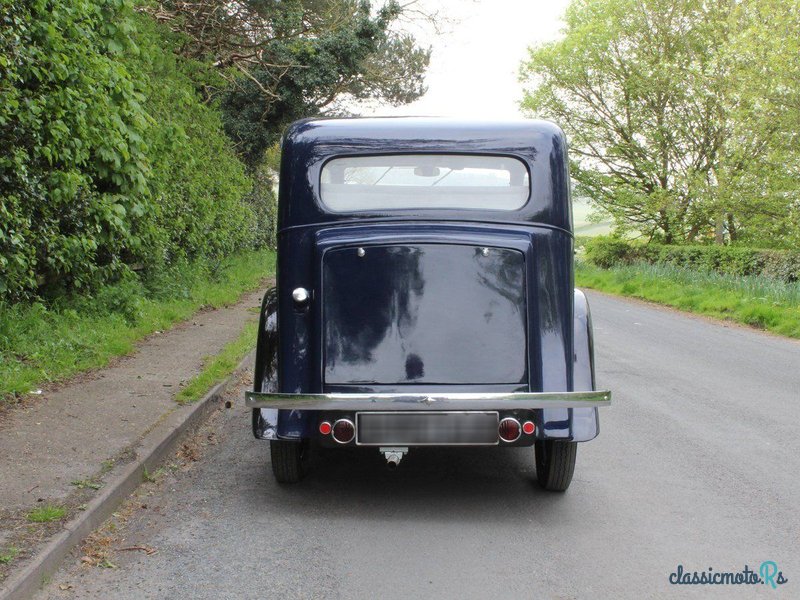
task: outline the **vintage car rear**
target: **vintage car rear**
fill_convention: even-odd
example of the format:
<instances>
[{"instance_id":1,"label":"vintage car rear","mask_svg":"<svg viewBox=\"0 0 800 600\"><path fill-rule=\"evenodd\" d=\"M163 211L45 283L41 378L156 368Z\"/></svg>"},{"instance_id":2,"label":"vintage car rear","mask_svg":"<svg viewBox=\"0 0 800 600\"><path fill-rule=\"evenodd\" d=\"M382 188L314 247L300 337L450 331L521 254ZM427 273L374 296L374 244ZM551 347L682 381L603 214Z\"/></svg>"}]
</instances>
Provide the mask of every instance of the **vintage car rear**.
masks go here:
<instances>
[{"instance_id":1,"label":"vintage car rear","mask_svg":"<svg viewBox=\"0 0 800 600\"><path fill-rule=\"evenodd\" d=\"M247 394L256 438L270 440L273 472L280 482L298 481L306 472L309 447L374 447L395 467L414 446L534 446L538 480L546 489L566 490L573 475L577 442L592 440L598 433L598 407L610 403L609 391L595 391L591 323L585 296L573 288L573 241L566 139L557 125L539 121L487 123L428 118L369 118L300 121L292 125L284 136L280 180L277 286L264 297L258 341L254 390Z\"/></svg>"}]
</instances>

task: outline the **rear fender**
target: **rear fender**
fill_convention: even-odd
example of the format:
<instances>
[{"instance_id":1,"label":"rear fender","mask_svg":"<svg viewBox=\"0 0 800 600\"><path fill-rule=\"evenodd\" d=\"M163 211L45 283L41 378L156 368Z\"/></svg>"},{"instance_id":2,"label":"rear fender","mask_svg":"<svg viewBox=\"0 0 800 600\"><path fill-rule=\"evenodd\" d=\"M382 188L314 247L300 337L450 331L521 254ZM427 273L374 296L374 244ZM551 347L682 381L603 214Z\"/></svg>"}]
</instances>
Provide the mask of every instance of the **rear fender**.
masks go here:
<instances>
[{"instance_id":1,"label":"rear fender","mask_svg":"<svg viewBox=\"0 0 800 600\"><path fill-rule=\"evenodd\" d=\"M574 296L574 343L575 361L573 371L573 391L596 390L593 332L591 313L588 301L584 293L576 288ZM597 408L578 408L571 411L572 428L574 441L587 441L596 437L599 433L599 414Z\"/></svg>"},{"instance_id":2,"label":"rear fender","mask_svg":"<svg viewBox=\"0 0 800 600\"><path fill-rule=\"evenodd\" d=\"M256 349L253 391L262 392L274 392L278 390L277 381L278 320L277 315L278 299L277 290L274 286L266 292L262 300ZM255 437L259 439L277 439L278 410L272 409L257 408L252 410L252 428Z\"/></svg>"},{"instance_id":3,"label":"rear fender","mask_svg":"<svg viewBox=\"0 0 800 600\"><path fill-rule=\"evenodd\" d=\"M574 333L573 391L587 391L596 390L595 379L593 339L593 333L590 308L585 295L581 290L574 289L574 311L573 315ZM569 408L567 409L546 409L542 411L542 430L546 438L576 441L588 441L595 438L599 432L599 416L597 408Z\"/></svg>"}]
</instances>

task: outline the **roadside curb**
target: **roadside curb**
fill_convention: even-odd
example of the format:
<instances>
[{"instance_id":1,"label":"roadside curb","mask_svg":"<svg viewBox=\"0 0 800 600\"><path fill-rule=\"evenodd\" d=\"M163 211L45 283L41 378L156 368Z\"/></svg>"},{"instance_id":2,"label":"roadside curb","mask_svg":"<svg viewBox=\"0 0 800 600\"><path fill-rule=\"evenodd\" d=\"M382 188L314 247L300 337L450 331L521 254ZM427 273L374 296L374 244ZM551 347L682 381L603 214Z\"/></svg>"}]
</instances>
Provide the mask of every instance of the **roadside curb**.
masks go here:
<instances>
[{"instance_id":1,"label":"roadside curb","mask_svg":"<svg viewBox=\"0 0 800 600\"><path fill-rule=\"evenodd\" d=\"M180 406L169 414L147 433L135 449L136 459L123 466L121 471L103 486L102 491L86 505L86 509L64 525L64 530L57 535L20 571L10 576L0 589L0 600L23 600L29 598L57 571L67 554L110 516L121 502L129 496L142 483L145 470L152 472L174 449L177 443L185 433L200 426L215 408L221 406L220 401L228 387L252 361L256 353L253 349L227 378L215 386L200 400L191 404Z\"/></svg>"}]
</instances>

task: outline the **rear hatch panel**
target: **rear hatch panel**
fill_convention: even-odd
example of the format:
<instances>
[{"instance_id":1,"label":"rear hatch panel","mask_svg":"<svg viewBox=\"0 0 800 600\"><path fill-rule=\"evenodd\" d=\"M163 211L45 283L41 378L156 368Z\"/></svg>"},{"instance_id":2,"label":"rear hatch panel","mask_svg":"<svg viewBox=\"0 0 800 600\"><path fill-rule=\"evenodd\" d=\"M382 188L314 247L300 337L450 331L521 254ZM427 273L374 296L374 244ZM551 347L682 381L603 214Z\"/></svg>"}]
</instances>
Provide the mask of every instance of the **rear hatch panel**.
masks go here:
<instances>
[{"instance_id":1,"label":"rear hatch panel","mask_svg":"<svg viewBox=\"0 0 800 600\"><path fill-rule=\"evenodd\" d=\"M520 250L465 244L402 243L328 248L324 254L322 277L324 384L329 385L379 385L415 384L448 385L491 384L524 384L528 382L527 308L526 304L525 257Z\"/></svg>"}]
</instances>

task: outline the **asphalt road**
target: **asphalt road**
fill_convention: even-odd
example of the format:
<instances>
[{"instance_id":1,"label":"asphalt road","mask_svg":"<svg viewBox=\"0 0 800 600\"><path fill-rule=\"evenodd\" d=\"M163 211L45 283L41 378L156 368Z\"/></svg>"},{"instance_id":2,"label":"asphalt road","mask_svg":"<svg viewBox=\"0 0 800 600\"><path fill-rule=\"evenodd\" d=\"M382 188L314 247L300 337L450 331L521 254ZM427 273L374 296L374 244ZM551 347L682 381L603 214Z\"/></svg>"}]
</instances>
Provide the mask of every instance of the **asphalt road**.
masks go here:
<instances>
[{"instance_id":1,"label":"asphalt road","mask_svg":"<svg viewBox=\"0 0 800 600\"><path fill-rule=\"evenodd\" d=\"M55 576L40 598L467 598L488 598L800 597L800 445L797 425L800 406L800 343L633 302L590 294L595 326L598 384L614 391L614 406L602 410L600 438L580 446L575 477L567 494L546 493L535 487L532 450L412 450L396 472L387 472L376 451L331 453L315 457L312 474L301 485L280 487L269 478L267 446L250 438L249 415L241 404L218 418L203 435L217 441L192 468L167 475L135 502L148 505L133 511L114 546L144 545L159 552L125 551L110 555L115 568L80 567L78 555ZM775 561L789 582L773 591L769 586L672 586L667 579L680 563L687 570L741 571L746 565L755 570L766 560Z\"/></svg>"}]
</instances>

